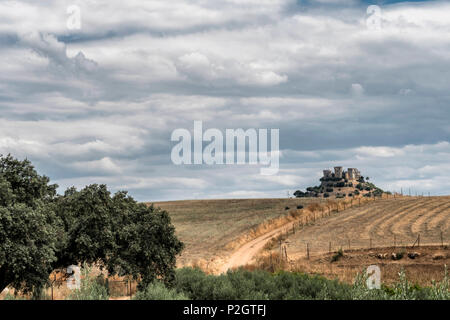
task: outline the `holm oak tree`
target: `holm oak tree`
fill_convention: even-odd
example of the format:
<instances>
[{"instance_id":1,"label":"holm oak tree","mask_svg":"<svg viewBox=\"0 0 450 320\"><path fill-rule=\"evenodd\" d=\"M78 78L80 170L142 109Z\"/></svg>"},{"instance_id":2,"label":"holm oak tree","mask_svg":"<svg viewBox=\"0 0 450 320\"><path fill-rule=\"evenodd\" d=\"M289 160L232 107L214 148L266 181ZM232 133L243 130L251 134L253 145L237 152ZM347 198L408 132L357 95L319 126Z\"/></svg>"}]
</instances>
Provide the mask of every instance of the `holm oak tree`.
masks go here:
<instances>
[{"instance_id":1,"label":"holm oak tree","mask_svg":"<svg viewBox=\"0 0 450 320\"><path fill-rule=\"evenodd\" d=\"M40 290L47 282L52 271L73 264L87 263L94 264L107 269L109 273L124 276L128 275L140 281L140 285L145 286L156 278L169 282L173 279L177 253L181 252L183 245L177 238L168 213L160 209L137 202L123 190L112 195L105 185L90 185L79 191L71 187L62 195L57 195L57 185L51 184L48 177L39 175L28 160L20 161L9 155L5 157L0 156L0 292L7 286L26 292Z\"/></svg>"}]
</instances>

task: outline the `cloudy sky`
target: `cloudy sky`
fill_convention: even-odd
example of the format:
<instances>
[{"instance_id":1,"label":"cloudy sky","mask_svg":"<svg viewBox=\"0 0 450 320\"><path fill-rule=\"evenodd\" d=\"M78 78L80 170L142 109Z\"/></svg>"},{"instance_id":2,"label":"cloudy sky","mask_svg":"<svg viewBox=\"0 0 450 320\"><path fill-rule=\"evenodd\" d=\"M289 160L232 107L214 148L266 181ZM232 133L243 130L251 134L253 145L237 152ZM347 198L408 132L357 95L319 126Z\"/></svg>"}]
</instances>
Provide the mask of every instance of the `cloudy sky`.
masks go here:
<instances>
[{"instance_id":1,"label":"cloudy sky","mask_svg":"<svg viewBox=\"0 0 450 320\"><path fill-rule=\"evenodd\" d=\"M60 192L73 185L79 188L91 183L105 183L114 191L126 189L138 200L267 197L285 197L286 193L317 184L323 169L337 165L358 168L380 187L390 190L437 194L450 194L450 3L442 1L274 0L134 0L2 1L0 7L0 153L32 160L38 170L60 185ZM202 120L204 128L276 128L280 130L280 171L276 176L262 176L256 165L174 165L171 161L171 132L178 128L193 129L194 120ZM73 4L80 9L81 25L76 29L73 11L67 11ZM367 11L369 5L379 5L380 11Z\"/></svg>"}]
</instances>

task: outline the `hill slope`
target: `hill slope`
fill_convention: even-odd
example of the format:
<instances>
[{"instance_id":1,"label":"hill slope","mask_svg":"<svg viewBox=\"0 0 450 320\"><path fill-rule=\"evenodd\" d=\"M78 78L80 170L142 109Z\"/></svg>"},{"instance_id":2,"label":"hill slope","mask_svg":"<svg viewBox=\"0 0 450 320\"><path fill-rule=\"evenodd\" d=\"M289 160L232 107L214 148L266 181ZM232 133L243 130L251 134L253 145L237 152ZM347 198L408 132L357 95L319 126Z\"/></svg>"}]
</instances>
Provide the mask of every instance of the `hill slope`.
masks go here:
<instances>
[{"instance_id":1,"label":"hill slope","mask_svg":"<svg viewBox=\"0 0 450 320\"><path fill-rule=\"evenodd\" d=\"M304 228L295 234L289 237L287 247L290 256L294 257L305 254L306 245L308 242L311 253L328 252L330 241L334 251L340 248L348 249L349 239L351 248L369 248L371 238L373 247L394 246L394 240L396 245L412 245L419 235L421 244L441 244L441 231L445 243L450 242L450 197L405 197L394 199L394 198L378 200L361 207L353 207L337 214L317 220L315 224Z\"/></svg>"},{"instance_id":2,"label":"hill slope","mask_svg":"<svg viewBox=\"0 0 450 320\"><path fill-rule=\"evenodd\" d=\"M286 217L290 211L285 208L295 209L297 205L301 204L305 206L310 203L321 201L317 199L228 199L224 200L196 200L157 202L153 204L168 211L170 215L178 236L185 244L186 248L178 259L179 265L185 265L200 260L210 260L218 256L232 252L234 248L230 244L249 233L249 231L262 223L271 219Z\"/></svg>"}]
</instances>

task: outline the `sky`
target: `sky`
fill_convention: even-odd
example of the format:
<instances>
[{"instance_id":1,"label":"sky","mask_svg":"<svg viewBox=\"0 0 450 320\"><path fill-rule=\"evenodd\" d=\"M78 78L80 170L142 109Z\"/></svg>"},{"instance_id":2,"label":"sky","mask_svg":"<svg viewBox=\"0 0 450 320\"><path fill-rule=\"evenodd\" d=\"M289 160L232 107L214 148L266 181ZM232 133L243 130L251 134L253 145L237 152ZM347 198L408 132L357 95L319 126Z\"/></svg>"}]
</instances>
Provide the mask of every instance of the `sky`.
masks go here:
<instances>
[{"instance_id":1,"label":"sky","mask_svg":"<svg viewBox=\"0 0 450 320\"><path fill-rule=\"evenodd\" d=\"M81 188L90 183L107 184L112 191L126 190L139 201L153 201L187 199L285 197L296 190L319 184L323 169L335 166L356 167L375 184L386 190L439 195L450 194L450 80L450 3L445 1L269 0L174 0L170 1L51 0L47 1L0 1L0 154L11 154L20 159L29 158L40 173L49 176L61 193L70 186ZM279 129L280 167L278 175L262 176L258 165L176 165L171 162L171 133L180 127L193 131L194 121L203 121L203 128L234 129L262 128ZM67 11L73 4L80 9L80 29L73 28L73 11ZM368 5L378 5L379 11L368 10Z\"/></svg>"}]
</instances>

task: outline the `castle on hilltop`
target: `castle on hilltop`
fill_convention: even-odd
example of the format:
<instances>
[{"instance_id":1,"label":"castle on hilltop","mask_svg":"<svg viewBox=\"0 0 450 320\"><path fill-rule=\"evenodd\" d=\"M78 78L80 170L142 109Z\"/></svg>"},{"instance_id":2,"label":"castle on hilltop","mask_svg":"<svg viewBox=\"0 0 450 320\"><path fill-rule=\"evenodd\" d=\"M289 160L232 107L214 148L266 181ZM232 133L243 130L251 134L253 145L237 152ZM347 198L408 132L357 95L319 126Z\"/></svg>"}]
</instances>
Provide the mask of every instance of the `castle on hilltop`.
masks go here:
<instances>
[{"instance_id":1,"label":"castle on hilltop","mask_svg":"<svg viewBox=\"0 0 450 320\"><path fill-rule=\"evenodd\" d=\"M323 177L320 181L325 181L333 179L331 178L344 179L348 181L356 181L360 180L361 176L361 175L360 171L356 168L348 168L348 170L347 171L343 171L343 167L339 166L336 167L334 167L334 172L333 174L331 170L323 170Z\"/></svg>"},{"instance_id":2,"label":"castle on hilltop","mask_svg":"<svg viewBox=\"0 0 450 320\"><path fill-rule=\"evenodd\" d=\"M360 196L370 197L371 196L378 196L384 192L384 191L377 187L372 183L368 183L369 178L364 178L361 173L357 168L348 168L346 172L342 166L336 166L333 173L330 169L323 170L323 176L320 180L321 184L318 186L310 187L306 188L306 192L298 190L293 193L297 197L321 197L326 198L331 197L340 198Z\"/></svg>"}]
</instances>

